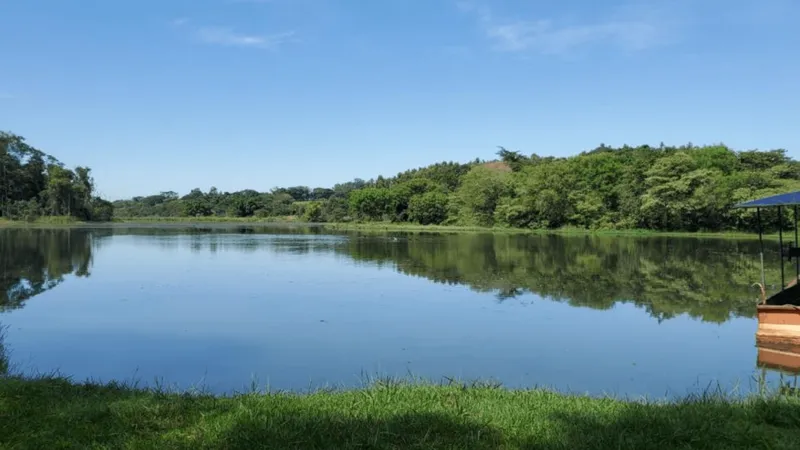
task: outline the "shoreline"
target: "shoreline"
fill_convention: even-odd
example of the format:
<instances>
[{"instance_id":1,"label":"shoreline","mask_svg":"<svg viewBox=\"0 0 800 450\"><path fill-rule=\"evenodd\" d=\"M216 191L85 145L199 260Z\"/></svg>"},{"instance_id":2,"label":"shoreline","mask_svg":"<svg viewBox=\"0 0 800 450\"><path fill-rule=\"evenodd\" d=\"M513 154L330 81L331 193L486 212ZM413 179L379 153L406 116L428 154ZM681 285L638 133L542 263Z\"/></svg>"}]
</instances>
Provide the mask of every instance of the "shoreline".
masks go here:
<instances>
[{"instance_id":1,"label":"shoreline","mask_svg":"<svg viewBox=\"0 0 800 450\"><path fill-rule=\"evenodd\" d=\"M422 225L406 223L377 222L311 223L285 217L268 218L200 217L196 218L182 217L160 218L132 218L118 219L111 222L86 222L56 218L46 218L32 222L10 221L0 219L0 229L7 228L104 228L145 226L149 227L191 225L203 225L223 227L232 226L258 226L273 227L277 226L308 227L316 227L332 231L390 232L468 233L535 235L590 236L648 237L681 237L704 238L741 239L749 240L758 239L758 234L736 231L698 232L676 232L641 229L609 229L593 230L572 228L560 229L526 229L499 227L464 226L454 225ZM764 234L764 240L778 240L778 233Z\"/></svg>"},{"instance_id":2,"label":"shoreline","mask_svg":"<svg viewBox=\"0 0 800 450\"><path fill-rule=\"evenodd\" d=\"M713 392L671 401L625 400L560 393L543 389L513 390L486 384L433 384L383 380L353 390L321 390L303 394L255 392L226 396L135 388L121 384L73 383L67 378L0 376L0 443L3 447L50 448L57 446L76 448L299 448L305 449L352 448L503 448L590 449L613 448L645 449L678 448L792 448L800 437L800 398L768 394L735 400Z\"/></svg>"},{"instance_id":3,"label":"shoreline","mask_svg":"<svg viewBox=\"0 0 800 450\"><path fill-rule=\"evenodd\" d=\"M527 229L496 227L403 224L387 223L333 223L329 224L318 224L326 228L337 231L377 231L453 233L480 233L503 234L538 235L594 236L647 237L686 237L709 238L758 239L758 235L754 233L738 232L734 231L728 232L674 232L640 229L594 230L572 228L556 229ZM778 239L778 233L773 234L765 234L763 239Z\"/></svg>"}]
</instances>

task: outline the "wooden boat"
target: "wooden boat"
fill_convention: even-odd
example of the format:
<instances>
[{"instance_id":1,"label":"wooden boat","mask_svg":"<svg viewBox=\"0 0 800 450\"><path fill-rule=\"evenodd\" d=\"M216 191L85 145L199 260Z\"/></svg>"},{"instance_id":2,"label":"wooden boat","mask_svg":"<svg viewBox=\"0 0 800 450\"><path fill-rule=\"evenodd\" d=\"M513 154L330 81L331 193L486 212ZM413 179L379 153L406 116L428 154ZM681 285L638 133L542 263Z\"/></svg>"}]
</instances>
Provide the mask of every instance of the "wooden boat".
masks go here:
<instances>
[{"instance_id":1,"label":"wooden boat","mask_svg":"<svg viewBox=\"0 0 800 450\"><path fill-rule=\"evenodd\" d=\"M759 350L759 361L763 360L767 363L782 367L791 367L800 368L800 282L800 247L797 246L800 241L798 223L798 207L800 203L800 191L767 197L737 205L736 208L755 208L757 217L761 264L761 282L762 298L757 307L758 326L756 334L756 344ZM761 208L777 207L780 258L781 290L767 298L764 265L763 227L761 219ZM784 247L784 208L792 207L794 214L794 240ZM784 259L790 262L794 260L796 274L787 285L786 280L786 269Z\"/></svg>"}]
</instances>

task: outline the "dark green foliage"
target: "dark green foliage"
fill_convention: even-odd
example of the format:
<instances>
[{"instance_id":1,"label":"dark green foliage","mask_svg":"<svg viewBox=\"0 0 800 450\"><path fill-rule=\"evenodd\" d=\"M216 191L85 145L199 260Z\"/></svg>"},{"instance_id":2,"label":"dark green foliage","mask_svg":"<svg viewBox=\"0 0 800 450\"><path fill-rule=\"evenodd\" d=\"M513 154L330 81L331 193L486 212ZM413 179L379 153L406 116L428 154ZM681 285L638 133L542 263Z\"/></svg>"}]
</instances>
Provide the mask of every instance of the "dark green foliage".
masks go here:
<instances>
[{"instance_id":1,"label":"dark green foliage","mask_svg":"<svg viewBox=\"0 0 800 450\"><path fill-rule=\"evenodd\" d=\"M316 201L312 201L307 204L304 209L302 216L304 221L312 223L324 222L324 213L323 209L322 202Z\"/></svg>"},{"instance_id":2,"label":"dark green foliage","mask_svg":"<svg viewBox=\"0 0 800 450\"><path fill-rule=\"evenodd\" d=\"M445 194L438 192L426 192L426 193L413 196L409 202L408 213L409 220L424 225L434 225L443 223L447 219L448 205L448 198Z\"/></svg>"},{"instance_id":3,"label":"dark green foliage","mask_svg":"<svg viewBox=\"0 0 800 450\"><path fill-rule=\"evenodd\" d=\"M334 190L326 188L315 188L311 193L311 200L324 200L328 199L334 195Z\"/></svg>"},{"instance_id":4,"label":"dark green foliage","mask_svg":"<svg viewBox=\"0 0 800 450\"><path fill-rule=\"evenodd\" d=\"M463 176L461 185L452 197L459 216L459 221L465 224L487 226L494 225L495 221L494 217L496 208L504 196L508 195L511 189L511 179L509 173L486 166L476 166Z\"/></svg>"},{"instance_id":5,"label":"dark green foliage","mask_svg":"<svg viewBox=\"0 0 800 450\"><path fill-rule=\"evenodd\" d=\"M414 169L398 174L393 181L398 182L402 182L417 178L426 179L444 188L446 192L454 192L460 185L461 179L471 168L475 164L462 164L454 162L441 162L422 168Z\"/></svg>"},{"instance_id":6,"label":"dark green foliage","mask_svg":"<svg viewBox=\"0 0 800 450\"><path fill-rule=\"evenodd\" d=\"M113 203L109 201L103 199L99 197L93 197L91 204L91 214L94 220L101 221L110 221L113 219L114 209Z\"/></svg>"},{"instance_id":7,"label":"dark green foliage","mask_svg":"<svg viewBox=\"0 0 800 450\"><path fill-rule=\"evenodd\" d=\"M387 188L372 187L362 189L350 192L349 199L351 212L360 219L367 220L383 220L393 215L396 209L394 192Z\"/></svg>"},{"instance_id":8,"label":"dark green foliage","mask_svg":"<svg viewBox=\"0 0 800 450\"><path fill-rule=\"evenodd\" d=\"M237 217L252 217L258 210L263 209L263 203L255 191L248 191L235 196L232 202L232 211L228 214Z\"/></svg>"},{"instance_id":9,"label":"dark green foliage","mask_svg":"<svg viewBox=\"0 0 800 450\"><path fill-rule=\"evenodd\" d=\"M349 221L351 217L349 214L349 206L346 198L333 196L328 200L321 203L321 221L326 222L344 222Z\"/></svg>"},{"instance_id":10,"label":"dark green foliage","mask_svg":"<svg viewBox=\"0 0 800 450\"><path fill-rule=\"evenodd\" d=\"M195 199L191 199L185 200L183 204L184 208L184 215L191 217L195 217L210 216L213 212L210 203L204 199Z\"/></svg>"},{"instance_id":11,"label":"dark green foliage","mask_svg":"<svg viewBox=\"0 0 800 450\"><path fill-rule=\"evenodd\" d=\"M510 167L512 171L517 172L521 170L525 163L529 161L527 157L518 152L508 150L501 146L497 154L501 161L502 161Z\"/></svg>"},{"instance_id":12,"label":"dark green foliage","mask_svg":"<svg viewBox=\"0 0 800 450\"><path fill-rule=\"evenodd\" d=\"M37 199L32 199L28 200L20 200L13 202L7 207L5 212L8 219L15 220L32 222L34 221L43 215L43 210Z\"/></svg>"},{"instance_id":13,"label":"dark green foliage","mask_svg":"<svg viewBox=\"0 0 800 450\"><path fill-rule=\"evenodd\" d=\"M282 188L277 188L273 190L273 194L287 194L295 201L306 201L310 200L311 192L309 188L305 186L294 186L296 187Z\"/></svg>"},{"instance_id":14,"label":"dark green foliage","mask_svg":"<svg viewBox=\"0 0 800 450\"><path fill-rule=\"evenodd\" d=\"M58 160L28 145L22 137L0 131L0 217L16 220L32 221L44 215L59 216L71 216L81 220L92 221L105 221L113 218L113 204L104 202L94 196L94 184L89 167L76 167L74 171L66 168Z\"/></svg>"},{"instance_id":15,"label":"dark green foliage","mask_svg":"<svg viewBox=\"0 0 800 450\"><path fill-rule=\"evenodd\" d=\"M429 179L421 178L414 178L407 181L396 183L391 186L390 190L391 204L389 213L392 220L401 222L408 221L410 212L409 210L411 199L416 196L422 195L426 193L441 190L437 184Z\"/></svg>"}]
</instances>

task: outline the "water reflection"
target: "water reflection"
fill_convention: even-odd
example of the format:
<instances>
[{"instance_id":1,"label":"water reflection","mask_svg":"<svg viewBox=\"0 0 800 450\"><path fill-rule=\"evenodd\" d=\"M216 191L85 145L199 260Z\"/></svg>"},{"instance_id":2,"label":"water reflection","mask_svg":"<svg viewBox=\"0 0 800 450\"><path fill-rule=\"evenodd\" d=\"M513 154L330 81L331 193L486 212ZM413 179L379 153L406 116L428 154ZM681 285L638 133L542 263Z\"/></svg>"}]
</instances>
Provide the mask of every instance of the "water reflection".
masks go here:
<instances>
[{"instance_id":1,"label":"water reflection","mask_svg":"<svg viewBox=\"0 0 800 450\"><path fill-rule=\"evenodd\" d=\"M784 351L773 348L759 346L757 349L757 367L761 369L761 373L759 377L759 383L762 389L766 389L769 381L768 373L777 374L777 379L775 383L781 393L795 396L800 395L800 386L797 381L800 381L800 348L783 349Z\"/></svg>"},{"instance_id":2,"label":"water reflection","mask_svg":"<svg viewBox=\"0 0 800 450\"><path fill-rule=\"evenodd\" d=\"M651 316L663 321L684 313L705 321L722 323L733 317L754 317L757 293L751 284L759 279L758 242L710 239L664 238L640 238L597 236L567 237L563 236L477 235L464 234L443 236L411 236L388 245L377 245L371 240L349 240L336 250L357 260L391 264L404 274L424 277L438 283L466 285L479 292L494 292L501 301L528 293L577 306L608 310L616 304L630 302L646 309ZM774 269L767 273L767 280L779 280L779 273Z\"/></svg>"},{"instance_id":3,"label":"water reflection","mask_svg":"<svg viewBox=\"0 0 800 450\"><path fill-rule=\"evenodd\" d=\"M467 234L442 235L425 233L381 235L340 234L332 237L317 227L266 228L178 227L166 228L131 228L56 230L0 230L0 311L20 307L24 301L60 284L66 275L89 277L93 247L110 236L129 236L139 245L156 245L167 252L186 248L195 253L228 251L243 252L267 251L292 254L333 253L360 263L392 268L400 273L449 285L464 285L477 292L492 293L501 302L531 294L574 306L605 310L619 303L633 303L661 321L684 314L710 322L723 323L733 317L754 317L758 292L752 284L759 279L758 245L755 241L648 237L644 238L600 236L542 236ZM767 280L780 280L776 268L768 268ZM776 245L769 243L769 251L776 252Z\"/></svg>"},{"instance_id":4,"label":"water reflection","mask_svg":"<svg viewBox=\"0 0 800 450\"><path fill-rule=\"evenodd\" d=\"M751 284L759 279L758 242L709 239L402 233L380 235L352 233L329 234L318 228L172 227L0 230L1 311L27 306L0 318L14 328L9 334L17 365L99 379L128 379L136 372L146 381L157 377L186 386L208 372L216 384L209 388L221 392L242 388L255 373L279 389L304 389L311 382L352 383L361 371L403 375L496 378L511 386L545 385L571 390L653 396L705 387L714 380L748 383L755 370L754 320L757 291ZM87 283L63 283L69 276L87 278ZM779 281L778 268L771 267L766 279ZM771 368L759 354L758 366Z\"/></svg>"},{"instance_id":5,"label":"water reflection","mask_svg":"<svg viewBox=\"0 0 800 450\"><path fill-rule=\"evenodd\" d=\"M64 281L66 276L89 277L92 260L93 237L97 232L56 229L45 230L32 229L28 230L0 230L0 313L21 307L25 301L57 286Z\"/></svg>"}]
</instances>

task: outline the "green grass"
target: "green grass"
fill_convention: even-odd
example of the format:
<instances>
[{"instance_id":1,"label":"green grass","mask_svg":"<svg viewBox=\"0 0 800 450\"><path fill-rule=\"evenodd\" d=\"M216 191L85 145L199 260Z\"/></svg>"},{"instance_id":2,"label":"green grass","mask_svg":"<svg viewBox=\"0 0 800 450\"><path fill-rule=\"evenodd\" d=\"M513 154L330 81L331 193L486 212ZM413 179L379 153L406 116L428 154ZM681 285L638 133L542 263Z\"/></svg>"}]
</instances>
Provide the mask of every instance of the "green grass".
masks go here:
<instances>
[{"instance_id":1,"label":"green grass","mask_svg":"<svg viewBox=\"0 0 800 450\"><path fill-rule=\"evenodd\" d=\"M0 377L0 447L40 449L72 448L77 449L260 449L606 449L796 449L800 440L800 400L784 397L767 397L733 400L716 395L706 395L668 403L633 401L565 395L543 390L516 391L490 386L438 385L380 381L358 390L322 391L307 394L253 393L227 397L135 389L120 385L76 384L61 378L36 378Z\"/></svg>"},{"instance_id":2,"label":"green grass","mask_svg":"<svg viewBox=\"0 0 800 450\"><path fill-rule=\"evenodd\" d=\"M43 216L31 221L14 221L2 218L0 218L0 227L47 227L70 226L82 225L87 223L70 216Z\"/></svg>"},{"instance_id":3,"label":"green grass","mask_svg":"<svg viewBox=\"0 0 800 450\"><path fill-rule=\"evenodd\" d=\"M156 217L126 218L116 219L112 222L84 222L68 216L46 216L33 221L13 221L0 218L0 228L40 228L94 226L104 226L118 224L127 224L131 225L140 224L154 225L165 224L198 223L231 224L262 224L301 223L293 216L260 218L250 217L246 218L230 217Z\"/></svg>"},{"instance_id":4,"label":"green grass","mask_svg":"<svg viewBox=\"0 0 800 450\"><path fill-rule=\"evenodd\" d=\"M295 216L263 217L264 218L254 217L227 217L210 216L206 217L140 217L124 218L114 219L118 223L297 223L299 219Z\"/></svg>"},{"instance_id":5,"label":"green grass","mask_svg":"<svg viewBox=\"0 0 800 450\"><path fill-rule=\"evenodd\" d=\"M198 223L231 224L291 224L320 226L331 231L390 232L478 233L544 234L580 235L633 236L695 237L741 239L756 239L758 234L732 231L720 232L668 232L638 229L628 230L589 230L577 228L547 229L525 229L502 227L461 226L457 225L421 225L409 223L374 222L357 222L310 224L302 221L296 216L269 217L265 218L247 217L211 217L135 217L114 219L113 224L125 224L129 225L142 224L154 225L163 224ZM98 225L92 223L82 222L70 217L43 217L33 222L10 221L0 218L0 227L45 227ZM778 233L764 235L765 239L778 240ZM784 238L790 240L789 232Z\"/></svg>"}]
</instances>

